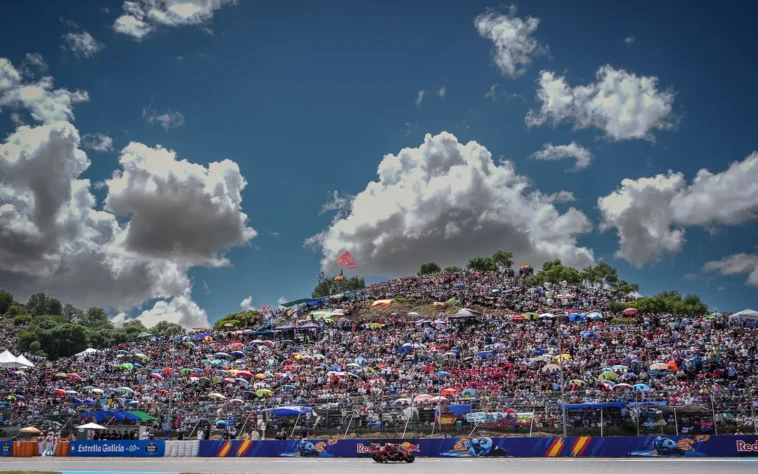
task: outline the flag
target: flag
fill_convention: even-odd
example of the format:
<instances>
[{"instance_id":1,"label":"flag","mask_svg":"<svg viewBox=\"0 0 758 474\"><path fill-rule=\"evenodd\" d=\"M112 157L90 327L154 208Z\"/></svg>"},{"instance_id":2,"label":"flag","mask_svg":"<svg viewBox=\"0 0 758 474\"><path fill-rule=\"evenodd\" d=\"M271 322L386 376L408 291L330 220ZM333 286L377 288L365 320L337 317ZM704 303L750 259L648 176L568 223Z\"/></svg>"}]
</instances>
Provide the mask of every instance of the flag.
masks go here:
<instances>
[{"instance_id":1,"label":"flag","mask_svg":"<svg viewBox=\"0 0 758 474\"><path fill-rule=\"evenodd\" d=\"M357 268L357 264L354 258L349 251L347 251L337 259L337 264L341 266L345 266L351 269Z\"/></svg>"},{"instance_id":2,"label":"flag","mask_svg":"<svg viewBox=\"0 0 758 474\"><path fill-rule=\"evenodd\" d=\"M262 307L261 307L259 312L264 315L265 315L271 312L271 308L269 303L267 303Z\"/></svg>"},{"instance_id":3,"label":"flag","mask_svg":"<svg viewBox=\"0 0 758 474\"><path fill-rule=\"evenodd\" d=\"M340 281L344 280L343 270L341 268L339 275L338 275L334 277L334 281Z\"/></svg>"}]
</instances>

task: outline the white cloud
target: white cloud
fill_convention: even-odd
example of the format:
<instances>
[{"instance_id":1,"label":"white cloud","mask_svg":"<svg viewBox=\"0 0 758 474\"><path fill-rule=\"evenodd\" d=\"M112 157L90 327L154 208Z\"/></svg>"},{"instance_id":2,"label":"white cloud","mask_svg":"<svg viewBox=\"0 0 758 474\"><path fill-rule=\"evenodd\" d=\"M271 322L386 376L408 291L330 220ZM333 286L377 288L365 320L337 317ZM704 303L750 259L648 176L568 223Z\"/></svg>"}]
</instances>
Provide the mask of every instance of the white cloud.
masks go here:
<instances>
[{"instance_id":1,"label":"white cloud","mask_svg":"<svg viewBox=\"0 0 758 474\"><path fill-rule=\"evenodd\" d=\"M754 152L742 161L731 164L727 170L715 174L705 169L699 170L692 183L688 184L683 174L671 171L650 178L624 179L620 187L612 193L597 200L603 218L602 229L615 228L620 239L620 248L616 255L638 266L659 259L663 252L679 252L685 241L685 226L709 227L720 225L738 225L758 218L758 188L754 184L754 176L758 175L758 152Z\"/></svg>"},{"instance_id":2,"label":"white cloud","mask_svg":"<svg viewBox=\"0 0 758 474\"><path fill-rule=\"evenodd\" d=\"M187 264L223 265L229 263L217 253L235 246L245 245L257 235L256 231L247 225L247 216L241 209L241 192L247 184L235 162L228 160L210 163L207 167L177 159L176 152L160 147L152 148L140 143L132 142L122 150L119 162L123 170L116 171L112 178L106 181L108 195L105 201L105 209L117 216L130 216L130 221L126 230L125 247L140 254L169 259Z\"/></svg>"},{"instance_id":3,"label":"white cloud","mask_svg":"<svg viewBox=\"0 0 758 474\"><path fill-rule=\"evenodd\" d=\"M415 103L418 106L420 106L427 95L428 91L422 89L418 92L417 97ZM440 98L444 99L446 95L446 87L442 86L439 90L435 91L431 91L431 94L439 96Z\"/></svg>"},{"instance_id":4,"label":"white cloud","mask_svg":"<svg viewBox=\"0 0 758 474\"><path fill-rule=\"evenodd\" d=\"M161 115L159 113L148 106L148 107L143 108L143 117L150 125L158 125L162 127L167 131L172 128L176 128L182 126L184 123L184 116L180 112L169 110Z\"/></svg>"},{"instance_id":5,"label":"white cloud","mask_svg":"<svg viewBox=\"0 0 758 474\"><path fill-rule=\"evenodd\" d=\"M623 41L626 46L631 46L636 40L636 38L632 35L633 36L626 37Z\"/></svg>"},{"instance_id":6,"label":"white cloud","mask_svg":"<svg viewBox=\"0 0 758 474\"><path fill-rule=\"evenodd\" d=\"M48 123L37 126L19 126L0 146L0 287L12 291L20 301L40 290L79 307L100 306L122 312L119 318L148 301L158 301L138 317L150 325L164 318L187 326L207 323L207 315L191 299L190 266L198 264L218 265L225 262L219 253L234 245L245 244L256 232L245 225L246 216L241 213L241 191L245 183L236 164L228 160L205 167L177 161L173 152L133 143L122 152L121 167L105 185L108 189L105 210L101 210L92 192L92 183L81 177L90 164L77 128L65 121L73 116L72 105L87 94L52 88L52 77L28 86L7 60L0 59L0 104L29 109L35 119ZM164 225L187 235L171 232L160 236L145 227L153 225L157 229ZM34 96L25 91L27 87L42 89L45 93ZM177 206L175 199L183 199L183 206Z\"/></svg>"},{"instance_id":7,"label":"white cloud","mask_svg":"<svg viewBox=\"0 0 758 474\"><path fill-rule=\"evenodd\" d=\"M135 0L123 2L123 14L117 18L113 26L115 31L131 36L136 40L140 40L160 26L176 27L190 25L201 25L211 21L216 11L226 5L236 4L238 0Z\"/></svg>"},{"instance_id":8,"label":"white cloud","mask_svg":"<svg viewBox=\"0 0 758 474\"><path fill-rule=\"evenodd\" d=\"M105 152L109 152L113 150L113 142L112 138L106 135L98 133L93 134L85 134L82 138L82 147L96 151Z\"/></svg>"},{"instance_id":9,"label":"white cloud","mask_svg":"<svg viewBox=\"0 0 758 474\"><path fill-rule=\"evenodd\" d=\"M515 8L511 8L510 14L504 15L489 10L478 17L473 21L481 37L488 39L494 43L493 54L495 63L504 75L515 78L524 74L531 63L533 57L546 53L549 49L532 36L539 26L540 19L529 17L525 20L515 17Z\"/></svg>"},{"instance_id":10,"label":"white cloud","mask_svg":"<svg viewBox=\"0 0 758 474\"><path fill-rule=\"evenodd\" d=\"M27 67L32 67L41 72L47 71L48 66L42 55L39 53L26 53L24 62Z\"/></svg>"},{"instance_id":11,"label":"white cloud","mask_svg":"<svg viewBox=\"0 0 758 474\"><path fill-rule=\"evenodd\" d=\"M125 322L132 320L137 320L143 323L145 327L149 328L154 326L161 321L177 324L185 328L200 327L209 327L209 324L206 312L197 305L191 298L189 294L176 296L167 300L160 300L155 302L152 308L144 311L135 318L128 318L122 312L110 321L115 325L120 327Z\"/></svg>"},{"instance_id":12,"label":"white cloud","mask_svg":"<svg viewBox=\"0 0 758 474\"><path fill-rule=\"evenodd\" d=\"M319 214L323 214L329 212L335 212L335 218L338 219L347 216L350 212L353 200L355 199L355 196L347 194L341 194L336 190L327 194L332 196L322 206Z\"/></svg>"},{"instance_id":13,"label":"white cloud","mask_svg":"<svg viewBox=\"0 0 758 474\"><path fill-rule=\"evenodd\" d=\"M71 51L76 56L80 58L89 58L94 57L100 51L105 48L104 44L96 40L87 32L77 33L70 32L62 35L63 43L61 47L65 50Z\"/></svg>"},{"instance_id":14,"label":"white cloud","mask_svg":"<svg viewBox=\"0 0 758 474\"><path fill-rule=\"evenodd\" d=\"M485 98L488 98L492 100L492 101L496 101L497 100L496 89L497 88L499 84L497 83L492 85L487 93L485 93Z\"/></svg>"},{"instance_id":15,"label":"white cloud","mask_svg":"<svg viewBox=\"0 0 758 474\"><path fill-rule=\"evenodd\" d=\"M596 81L585 86L570 87L565 78L550 71L542 71L539 78L537 98L541 103L540 111L530 110L526 118L526 125L531 126L540 126L550 120L556 125L564 121L573 122L575 130L593 127L601 129L609 139L616 141L634 139L654 140L653 130L669 130L673 128L672 117L672 109L675 95L671 90L658 90L658 77L646 76L638 76L621 69L616 69L606 64L597 70Z\"/></svg>"},{"instance_id":16,"label":"white cloud","mask_svg":"<svg viewBox=\"0 0 758 474\"><path fill-rule=\"evenodd\" d=\"M255 310L255 308L252 304L252 298L253 297L249 296L245 298L244 298L242 302L240 303L240 307L242 311L248 311Z\"/></svg>"},{"instance_id":17,"label":"white cloud","mask_svg":"<svg viewBox=\"0 0 758 474\"><path fill-rule=\"evenodd\" d=\"M576 163L574 169L579 170L583 169L589 166L592 160L592 154L590 150L574 142L567 145L561 145L555 146L550 143L544 144L542 149L530 156L537 160L552 160L575 159Z\"/></svg>"},{"instance_id":18,"label":"white cloud","mask_svg":"<svg viewBox=\"0 0 758 474\"><path fill-rule=\"evenodd\" d=\"M285 297L281 296L278 300L278 308L280 309L284 307L283 305L287 303L288 301Z\"/></svg>"},{"instance_id":19,"label":"white cloud","mask_svg":"<svg viewBox=\"0 0 758 474\"><path fill-rule=\"evenodd\" d=\"M340 254L349 249L365 273L388 276L413 274L423 261L436 261L443 265L464 264L467 257L490 254L499 249L512 251L518 261L537 265L549 259L559 258L568 264L583 267L593 262L592 250L577 246L577 237L591 230L592 225L583 213L573 208L562 214L553 206L553 201L569 198L567 194L547 196L535 191L529 192L529 179L517 174L511 162L494 163L490 152L476 142L460 143L454 135L444 132L434 136L427 134L423 144L417 148L406 148L396 155L387 154L378 166L378 180L369 183L353 200L349 214L336 220L324 231L307 239L305 244L321 247L323 255L322 268L329 269Z\"/></svg>"},{"instance_id":20,"label":"white cloud","mask_svg":"<svg viewBox=\"0 0 758 474\"><path fill-rule=\"evenodd\" d=\"M717 271L723 275L748 274L746 284L751 286L758 287L758 255L745 253L741 253L728 256L720 260L707 262L703 269L707 271Z\"/></svg>"},{"instance_id":21,"label":"white cloud","mask_svg":"<svg viewBox=\"0 0 758 474\"><path fill-rule=\"evenodd\" d=\"M55 89L53 77L44 77L36 82L24 82L19 73L6 58L0 58L0 110L5 107L25 109L29 111L33 119L40 122L53 122L74 120L73 105L89 100L88 93L80 91L70 91L66 89Z\"/></svg>"}]
</instances>

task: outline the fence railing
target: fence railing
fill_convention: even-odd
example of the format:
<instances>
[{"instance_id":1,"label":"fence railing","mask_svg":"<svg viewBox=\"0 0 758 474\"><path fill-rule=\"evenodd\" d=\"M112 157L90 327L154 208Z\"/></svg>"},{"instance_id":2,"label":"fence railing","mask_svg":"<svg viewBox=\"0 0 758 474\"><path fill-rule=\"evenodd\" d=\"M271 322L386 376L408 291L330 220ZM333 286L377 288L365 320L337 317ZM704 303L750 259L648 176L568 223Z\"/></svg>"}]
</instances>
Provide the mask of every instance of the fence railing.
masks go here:
<instances>
[{"instance_id":1,"label":"fence railing","mask_svg":"<svg viewBox=\"0 0 758 474\"><path fill-rule=\"evenodd\" d=\"M296 416L272 416L267 410L278 406L270 400L249 402L238 405L211 402L196 404L191 407L174 406L170 431L172 436L195 436L198 429L211 428L212 436L252 436L253 429L268 440L283 431L288 437L300 436L305 430L309 436L354 437L370 434L377 437L396 438L406 436L468 436L484 432L500 436L512 434L537 436L563 434L564 412L560 397L524 393L516 395L485 398L452 400L445 404L414 403L391 406L387 401L364 396L309 405L293 401L277 404L304 406L313 409L312 413ZM702 394L686 403L672 404L670 400L632 393L617 404L600 399L586 400L579 391L566 394L565 425L567 435L590 435L595 436L753 433L758 434L758 401L749 391L738 393ZM80 416L56 415L43 412L31 417L14 409L1 411L0 437L13 438L21 427L31 424L57 430L70 430L81 421ZM157 419L147 423L159 436L166 428L167 404L145 410ZM226 420L229 415L234 416L233 430L217 421ZM260 432L261 424L265 422L265 432ZM223 406L221 415L216 410Z\"/></svg>"}]
</instances>

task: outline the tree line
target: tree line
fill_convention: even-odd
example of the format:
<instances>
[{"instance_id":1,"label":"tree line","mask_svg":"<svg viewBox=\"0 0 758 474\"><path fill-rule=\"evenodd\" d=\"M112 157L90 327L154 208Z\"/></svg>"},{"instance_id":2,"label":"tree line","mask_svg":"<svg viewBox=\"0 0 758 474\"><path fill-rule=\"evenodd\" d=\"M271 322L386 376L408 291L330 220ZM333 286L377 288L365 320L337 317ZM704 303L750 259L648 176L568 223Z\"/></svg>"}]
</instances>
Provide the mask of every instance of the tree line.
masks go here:
<instances>
[{"instance_id":1,"label":"tree line","mask_svg":"<svg viewBox=\"0 0 758 474\"><path fill-rule=\"evenodd\" d=\"M83 310L40 292L33 294L25 304L15 300L13 294L7 291L0 291L0 314L9 319L18 330L16 337L16 349L22 352L28 352L53 359L74 355L90 347L100 349L114 346L135 340L139 334L146 332L158 337L184 334L182 327L176 324L162 321L147 329L140 320L127 321L122 327L114 327L103 308L95 307Z\"/></svg>"}]
</instances>

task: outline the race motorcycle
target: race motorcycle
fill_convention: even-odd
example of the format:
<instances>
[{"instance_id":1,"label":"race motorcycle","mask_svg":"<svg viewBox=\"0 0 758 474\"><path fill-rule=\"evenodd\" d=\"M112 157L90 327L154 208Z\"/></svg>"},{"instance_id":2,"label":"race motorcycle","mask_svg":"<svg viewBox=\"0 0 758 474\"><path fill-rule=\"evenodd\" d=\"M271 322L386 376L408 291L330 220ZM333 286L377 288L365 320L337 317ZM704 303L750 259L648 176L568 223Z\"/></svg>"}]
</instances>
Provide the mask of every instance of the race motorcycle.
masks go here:
<instances>
[{"instance_id":1,"label":"race motorcycle","mask_svg":"<svg viewBox=\"0 0 758 474\"><path fill-rule=\"evenodd\" d=\"M414 462L415 457L409 449L405 447L389 443L381 446L377 443L372 443L369 447L369 451L371 452L373 461L380 463L387 463L391 461L396 462L403 462L410 463Z\"/></svg>"}]
</instances>

